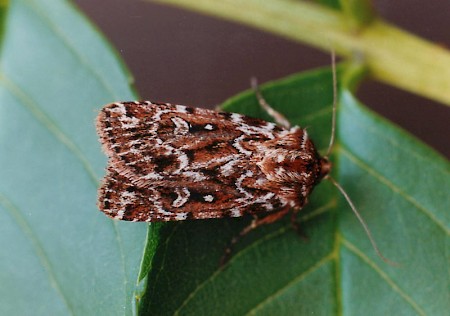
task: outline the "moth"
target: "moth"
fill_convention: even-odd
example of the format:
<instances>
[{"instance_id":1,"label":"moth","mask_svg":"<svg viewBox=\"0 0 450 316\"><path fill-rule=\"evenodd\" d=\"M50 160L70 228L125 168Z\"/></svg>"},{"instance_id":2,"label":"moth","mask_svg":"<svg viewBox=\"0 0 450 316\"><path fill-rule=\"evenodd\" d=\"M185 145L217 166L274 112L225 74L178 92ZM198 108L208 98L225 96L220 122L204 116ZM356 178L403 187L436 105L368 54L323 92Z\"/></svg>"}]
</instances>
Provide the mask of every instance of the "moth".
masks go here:
<instances>
[{"instance_id":1,"label":"moth","mask_svg":"<svg viewBox=\"0 0 450 316\"><path fill-rule=\"evenodd\" d=\"M328 159L320 156L304 129L297 127L289 128L239 114L222 112L165 103L146 102L111 103L102 109L97 120L97 128L103 147L109 158L107 174L100 189L99 208L109 216L121 220L150 222L229 217L238 217L248 214L265 216L261 221L273 221L284 215L291 209L296 213L304 206L313 188L331 170Z\"/></svg>"},{"instance_id":2,"label":"moth","mask_svg":"<svg viewBox=\"0 0 450 316\"><path fill-rule=\"evenodd\" d=\"M341 187L329 175L331 164L327 157L319 154L305 129L290 125L287 119L270 107L262 96L254 81L253 86L260 104L275 120L277 124L235 113L221 112L199 108L146 101L140 102L120 102L107 105L101 110L97 118L96 125L100 140L109 159L106 175L99 190L98 207L108 216L118 220L151 222L232 217L240 217L250 213L254 218L250 225L244 229L238 237L242 236L258 226L279 220L292 210L291 221L296 227L296 215L305 205L314 187L324 178L329 178L344 195L366 231L377 253L383 258L375 244L366 225ZM336 106L334 105L332 134L329 151L333 144ZM334 71L334 90L336 95L335 73ZM231 243L236 243L237 237Z\"/></svg>"}]
</instances>

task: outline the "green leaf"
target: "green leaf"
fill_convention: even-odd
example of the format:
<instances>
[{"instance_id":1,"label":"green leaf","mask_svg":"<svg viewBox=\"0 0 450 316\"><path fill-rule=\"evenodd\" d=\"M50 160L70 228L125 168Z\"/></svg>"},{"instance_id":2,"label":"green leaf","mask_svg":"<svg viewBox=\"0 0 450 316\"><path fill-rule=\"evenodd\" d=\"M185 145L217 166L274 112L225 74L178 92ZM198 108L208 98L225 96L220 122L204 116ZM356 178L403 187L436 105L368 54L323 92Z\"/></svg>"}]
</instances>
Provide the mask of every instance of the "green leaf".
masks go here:
<instances>
[{"instance_id":1,"label":"green leaf","mask_svg":"<svg viewBox=\"0 0 450 316\"><path fill-rule=\"evenodd\" d=\"M101 152L95 131L94 120L97 112L103 104L116 100L136 98L129 86L131 79L111 48L75 9L67 1L37 0L11 0L3 39L0 66L0 165L0 294L1 298L0 315L63 315L67 314L88 315L120 315L133 313L134 295L141 256L145 245L147 224L115 223L99 212L96 206L96 192L107 159Z\"/></svg>"},{"instance_id":2,"label":"green leaf","mask_svg":"<svg viewBox=\"0 0 450 316\"><path fill-rule=\"evenodd\" d=\"M361 314L370 306L380 314L412 314L445 315L449 309L448 290L450 282L450 276L448 272L449 255L450 215L448 211L450 207L450 164L435 152L412 137L367 110L359 104L350 93L344 91L341 101L344 107L340 117L339 176L341 184L345 187L369 225L385 255L399 263L401 267L395 268L378 263L372 251L365 254L361 250L371 248L361 229L356 229L359 224L349 212L343 212L339 227L343 237L342 257L343 303L352 313ZM363 297L371 297L370 305L361 303ZM382 308L374 302L383 302Z\"/></svg>"},{"instance_id":3,"label":"green leaf","mask_svg":"<svg viewBox=\"0 0 450 316\"><path fill-rule=\"evenodd\" d=\"M7 14L8 5L8 1L6 0L0 0L0 35L3 40L4 31L4 27ZM1 45L1 41L0 44ZM1 49L1 46L0 47Z\"/></svg>"},{"instance_id":4,"label":"green leaf","mask_svg":"<svg viewBox=\"0 0 450 316\"><path fill-rule=\"evenodd\" d=\"M152 267L147 280L147 292L141 303L141 315L305 315L309 314L326 315L444 315L450 308L447 295L449 282L448 268L450 167L448 162L415 139L361 106L345 88L340 94L340 105L338 123L338 142L333 151L333 175L346 190L365 219L382 251L388 258L399 263L400 267L390 266L377 257L361 226L335 187L325 180L316 187L309 204L299 215L308 240L304 241L291 229L289 219L259 228L240 240L229 263L222 270L217 265L226 246L251 219L245 218L208 220L166 224L160 227L159 242L155 253L148 254ZM294 123L308 128L308 132L322 152L326 150L330 131L332 92L331 74L328 68L294 76L261 86L267 101L283 113ZM231 99L224 104L225 109L270 119L257 104L254 93L248 91Z\"/></svg>"}]
</instances>

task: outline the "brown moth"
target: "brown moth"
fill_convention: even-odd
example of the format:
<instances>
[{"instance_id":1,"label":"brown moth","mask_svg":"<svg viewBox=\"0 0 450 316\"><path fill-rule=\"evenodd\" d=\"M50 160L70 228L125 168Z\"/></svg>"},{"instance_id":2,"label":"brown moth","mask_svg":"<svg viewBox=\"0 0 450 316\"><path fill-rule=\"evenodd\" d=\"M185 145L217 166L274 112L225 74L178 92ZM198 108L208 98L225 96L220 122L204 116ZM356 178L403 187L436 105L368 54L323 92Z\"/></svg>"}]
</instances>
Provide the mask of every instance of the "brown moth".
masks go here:
<instances>
[{"instance_id":1,"label":"brown moth","mask_svg":"<svg viewBox=\"0 0 450 316\"><path fill-rule=\"evenodd\" d=\"M235 113L220 112L199 108L146 101L140 102L122 102L106 105L99 113L96 124L103 148L109 158L107 173L99 190L98 207L107 215L118 220L151 222L232 217L239 217L249 214L254 216L252 223L242 231L239 238L260 225L271 223L283 217L292 210L291 221L296 228L296 215L305 205L313 189L323 178L327 178L336 186L346 199L365 230L377 254L387 262L378 249L367 226L345 192L335 180L329 176L331 165L327 157L334 142L336 103L336 78L333 55L333 68L334 98L332 132L327 155L320 156L305 130L297 126L291 127L287 119L270 107L260 93L254 80L253 85L259 103L275 120L277 124ZM231 248L227 248L226 255L230 254ZM231 244L237 243L236 237Z\"/></svg>"},{"instance_id":2,"label":"brown moth","mask_svg":"<svg viewBox=\"0 0 450 316\"><path fill-rule=\"evenodd\" d=\"M109 158L109 166L99 194L99 208L108 215L116 219L148 222L229 217L239 217L245 214L266 215L260 221L271 222L283 216L291 209L296 213L304 206L313 188L330 171L330 162L318 154L306 131L298 127L283 127L276 124L234 113L228 113L177 105L146 102L111 103L102 109L97 120L97 128L103 147Z\"/></svg>"}]
</instances>

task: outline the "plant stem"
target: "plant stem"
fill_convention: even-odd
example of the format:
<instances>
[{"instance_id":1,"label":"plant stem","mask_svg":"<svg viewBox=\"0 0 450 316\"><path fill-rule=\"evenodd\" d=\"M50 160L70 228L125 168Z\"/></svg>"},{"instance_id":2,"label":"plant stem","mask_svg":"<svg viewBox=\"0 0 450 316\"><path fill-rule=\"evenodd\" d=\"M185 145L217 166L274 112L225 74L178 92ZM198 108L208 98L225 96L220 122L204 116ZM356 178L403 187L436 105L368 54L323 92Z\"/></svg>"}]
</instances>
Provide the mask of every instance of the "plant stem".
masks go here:
<instances>
[{"instance_id":1,"label":"plant stem","mask_svg":"<svg viewBox=\"0 0 450 316\"><path fill-rule=\"evenodd\" d=\"M157 0L158 2L175 5L249 25L291 39L306 43L329 52L333 47L339 55L355 59L362 59L369 70L370 75L375 79L396 87L436 100L450 106L450 54L448 50L419 38L383 21L375 16L372 22L355 29L354 25L344 13L309 2L286 0L267 1L257 0Z\"/></svg>"}]
</instances>

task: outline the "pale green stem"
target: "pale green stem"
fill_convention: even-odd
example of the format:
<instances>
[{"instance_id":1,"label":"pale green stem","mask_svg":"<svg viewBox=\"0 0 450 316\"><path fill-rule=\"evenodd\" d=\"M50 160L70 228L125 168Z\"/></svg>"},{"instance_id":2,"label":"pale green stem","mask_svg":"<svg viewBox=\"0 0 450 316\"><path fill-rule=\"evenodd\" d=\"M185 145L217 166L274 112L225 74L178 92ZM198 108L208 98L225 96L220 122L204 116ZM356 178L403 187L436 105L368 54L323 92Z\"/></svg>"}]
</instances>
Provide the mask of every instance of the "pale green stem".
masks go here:
<instances>
[{"instance_id":1,"label":"pale green stem","mask_svg":"<svg viewBox=\"0 0 450 316\"><path fill-rule=\"evenodd\" d=\"M323 49L328 52L333 48L339 55L351 58L363 59L372 77L385 83L435 100L450 105L450 52L442 47L426 41L399 29L375 17L373 21L356 31L353 24L343 13L309 2L286 0L173 0L157 0L162 3L171 4L242 23Z\"/></svg>"}]
</instances>

